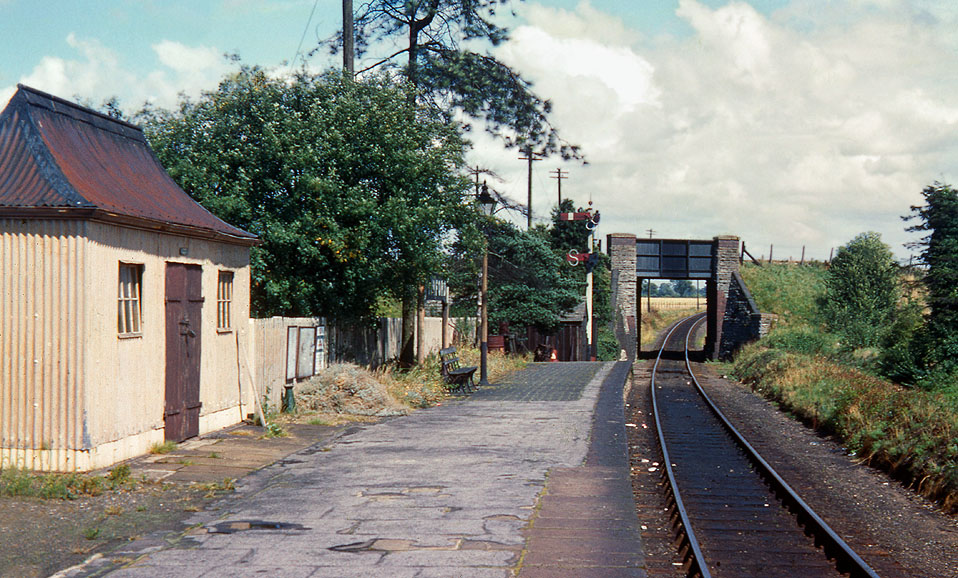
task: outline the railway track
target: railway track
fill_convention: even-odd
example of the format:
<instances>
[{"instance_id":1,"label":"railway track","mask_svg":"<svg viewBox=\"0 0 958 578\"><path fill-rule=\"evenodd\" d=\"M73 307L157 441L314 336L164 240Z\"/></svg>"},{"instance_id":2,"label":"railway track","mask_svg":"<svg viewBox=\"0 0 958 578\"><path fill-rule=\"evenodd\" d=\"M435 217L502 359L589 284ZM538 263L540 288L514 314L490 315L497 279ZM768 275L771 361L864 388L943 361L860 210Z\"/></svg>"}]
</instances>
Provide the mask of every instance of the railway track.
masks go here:
<instances>
[{"instance_id":1,"label":"railway track","mask_svg":"<svg viewBox=\"0 0 958 578\"><path fill-rule=\"evenodd\" d=\"M650 386L654 420L661 449L671 519L687 575L706 578L747 577L832 577L843 575L874 578L879 576L827 526L728 422L702 389L694 375L689 360L688 341L705 315L697 315L675 325L666 337L653 367Z\"/></svg>"}]
</instances>

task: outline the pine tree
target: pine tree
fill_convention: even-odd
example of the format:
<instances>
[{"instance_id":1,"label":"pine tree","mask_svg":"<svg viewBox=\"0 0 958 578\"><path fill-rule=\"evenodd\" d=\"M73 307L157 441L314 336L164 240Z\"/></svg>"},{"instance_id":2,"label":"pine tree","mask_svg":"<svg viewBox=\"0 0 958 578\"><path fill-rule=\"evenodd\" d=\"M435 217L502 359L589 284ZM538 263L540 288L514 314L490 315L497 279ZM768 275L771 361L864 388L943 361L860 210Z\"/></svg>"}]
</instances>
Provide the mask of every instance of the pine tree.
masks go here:
<instances>
[{"instance_id":1,"label":"pine tree","mask_svg":"<svg viewBox=\"0 0 958 578\"><path fill-rule=\"evenodd\" d=\"M921 191L926 204L920 206L913 206L906 220L918 219L920 223L908 228L908 231L925 232L925 236L915 245L921 248L920 258L927 267L924 281L927 291L927 304L929 312L924 327L918 332L913 349L917 365L930 373L949 374L958 369L958 193L949 185L937 182Z\"/></svg>"}]
</instances>

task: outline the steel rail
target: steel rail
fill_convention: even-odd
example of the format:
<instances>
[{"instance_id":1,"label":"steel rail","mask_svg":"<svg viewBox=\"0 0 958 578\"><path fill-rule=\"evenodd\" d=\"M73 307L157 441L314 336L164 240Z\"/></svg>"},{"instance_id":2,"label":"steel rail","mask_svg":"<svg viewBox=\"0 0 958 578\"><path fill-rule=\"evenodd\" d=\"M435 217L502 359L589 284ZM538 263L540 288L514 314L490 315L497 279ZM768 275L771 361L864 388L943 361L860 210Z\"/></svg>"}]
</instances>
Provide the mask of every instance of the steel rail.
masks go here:
<instances>
[{"instance_id":1,"label":"steel rail","mask_svg":"<svg viewBox=\"0 0 958 578\"><path fill-rule=\"evenodd\" d=\"M663 457L663 462L676 512L679 517L677 532L685 536L683 540L688 547L688 551L684 554L687 566L686 571L689 576L701 576L701 578L712 578L709 570L685 509L674 473L658 411L658 406L655 393L655 376L663 353L671 336L683 322L678 322L673 326L664 339L653 366L650 386L653 415Z\"/></svg>"},{"instance_id":2,"label":"steel rail","mask_svg":"<svg viewBox=\"0 0 958 578\"><path fill-rule=\"evenodd\" d=\"M785 481L731 423L706 393L692 370L689 354L689 341L696 328L704 319L700 319L692 325L686 336L685 343L685 358L686 368L698 392L724 427L733 437L744 451L747 457L756 466L759 473L789 510L797 517L800 524L815 538L816 544L821 546L828 558L833 559L839 572L848 574L852 578L880 578L878 574L872 569L847 544ZM687 533L691 534L690 528L686 526ZM655 405L653 385L653 408ZM666 457L666 466L671 465ZM688 522L683 515L683 524ZM678 493L677 487L672 492ZM665 340L672 334L671 330ZM678 323L672 331L679 327ZM659 364L657 358L655 368Z\"/></svg>"}]
</instances>

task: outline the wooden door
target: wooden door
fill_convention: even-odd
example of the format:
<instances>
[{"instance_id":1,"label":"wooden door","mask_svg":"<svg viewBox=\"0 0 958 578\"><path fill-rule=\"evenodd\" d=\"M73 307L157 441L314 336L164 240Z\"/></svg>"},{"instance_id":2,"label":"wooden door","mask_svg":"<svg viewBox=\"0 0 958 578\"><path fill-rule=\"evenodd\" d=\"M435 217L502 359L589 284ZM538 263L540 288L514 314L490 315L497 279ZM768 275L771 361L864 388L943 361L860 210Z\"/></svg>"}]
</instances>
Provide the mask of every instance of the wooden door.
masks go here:
<instances>
[{"instance_id":1,"label":"wooden door","mask_svg":"<svg viewBox=\"0 0 958 578\"><path fill-rule=\"evenodd\" d=\"M166 263L166 310L165 314L166 342L165 418L165 440L178 442L198 435L200 407L200 379L202 298L202 270L201 266L178 263Z\"/></svg>"}]
</instances>

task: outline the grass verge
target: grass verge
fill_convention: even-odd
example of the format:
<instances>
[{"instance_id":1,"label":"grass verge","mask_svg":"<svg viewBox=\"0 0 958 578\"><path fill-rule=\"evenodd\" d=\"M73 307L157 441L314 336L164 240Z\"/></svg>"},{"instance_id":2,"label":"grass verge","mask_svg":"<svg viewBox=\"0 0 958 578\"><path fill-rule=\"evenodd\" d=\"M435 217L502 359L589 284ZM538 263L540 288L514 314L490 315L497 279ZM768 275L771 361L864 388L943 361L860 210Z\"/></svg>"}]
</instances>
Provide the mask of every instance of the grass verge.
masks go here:
<instances>
[{"instance_id":1,"label":"grass verge","mask_svg":"<svg viewBox=\"0 0 958 578\"><path fill-rule=\"evenodd\" d=\"M135 489L137 482L131 478L130 466L124 464L116 467L105 476L100 476L76 473L63 474L55 473L38 473L14 467L10 467L0 470L0 497L26 497L69 500L84 496L96 496L106 491L125 490Z\"/></svg>"},{"instance_id":2,"label":"grass verge","mask_svg":"<svg viewBox=\"0 0 958 578\"><path fill-rule=\"evenodd\" d=\"M743 349L732 364L732 374L766 397L775 401L815 427L837 435L843 440L850 454L869 464L885 469L921 494L940 503L946 512L958 514L958 411L953 400L942 394L904 388L819 356L789 352L752 345Z\"/></svg>"},{"instance_id":3,"label":"grass verge","mask_svg":"<svg viewBox=\"0 0 958 578\"><path fill-rule=\"evenodd\" d=\"M958 513L958 395L951 390L935 392L907 389L867 372L867 351L841 354L837 344L839 338L824 331L817 302L824 290L825 270L819 266L774 265L762 267L744 267L741 273L761 310L777 314L780 320L767 338L741 349L726 371L813 426L840 437L850 454L866 463L882 468L921 494L939 503L947 513Z\"/></svg>"}]
</instances>

